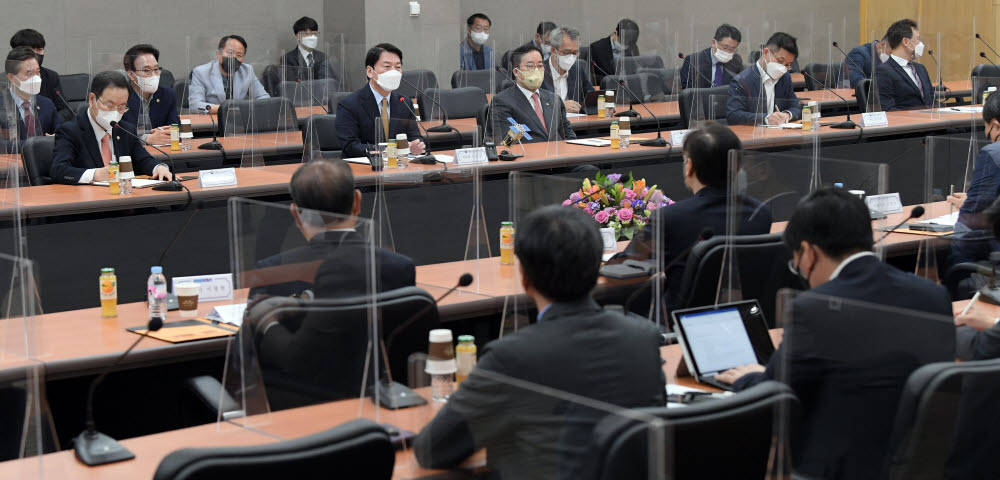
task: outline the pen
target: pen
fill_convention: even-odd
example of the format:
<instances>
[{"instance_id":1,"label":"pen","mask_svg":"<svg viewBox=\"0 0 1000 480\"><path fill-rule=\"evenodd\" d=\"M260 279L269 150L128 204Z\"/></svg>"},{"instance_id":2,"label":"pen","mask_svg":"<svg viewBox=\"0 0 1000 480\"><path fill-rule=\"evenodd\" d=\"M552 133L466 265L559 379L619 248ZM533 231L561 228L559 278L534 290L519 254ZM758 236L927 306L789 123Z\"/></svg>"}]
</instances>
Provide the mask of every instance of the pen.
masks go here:
<instances>
[{"instance_id":1,"label":"pen","mask_svg":"<svg viewBox=\"0 0 1000 480\"><path fill-rule=\"evenodd\" d=\"M974 304L978 299L981 293L977 291L970 301L963 310L960 316L965 315L968 313Z\"/></svg>"}]
</instances>

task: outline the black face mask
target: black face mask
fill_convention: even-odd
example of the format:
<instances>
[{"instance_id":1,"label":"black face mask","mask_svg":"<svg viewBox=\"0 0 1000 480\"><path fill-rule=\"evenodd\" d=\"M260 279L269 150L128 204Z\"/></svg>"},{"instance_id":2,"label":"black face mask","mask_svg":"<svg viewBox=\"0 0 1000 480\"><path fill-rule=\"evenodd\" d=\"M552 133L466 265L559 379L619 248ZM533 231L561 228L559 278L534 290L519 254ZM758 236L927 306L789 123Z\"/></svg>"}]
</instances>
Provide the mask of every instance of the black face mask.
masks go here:
<instances>
[{"instance_id":1,"label":"black face mask","mask_svg":"<svg viewBox=\"0 0 1000 480\"><path fill-rule=\"evenodd\" d=\"M39 66L41 66L43 62L44 54L36 54L37 59Z\"/></svg>"},{"instance_id":2,"label":"black face mask","mask_svg":"<svg viewBox=\"0 0 1000 480\"><path fill-rule=\"evenodd\" d=\"M221 66L224 72L228 74L232 74L233 72L238 71L242 64L240 60L235 57L222 57Z\"/></svg>"}]
</instances>

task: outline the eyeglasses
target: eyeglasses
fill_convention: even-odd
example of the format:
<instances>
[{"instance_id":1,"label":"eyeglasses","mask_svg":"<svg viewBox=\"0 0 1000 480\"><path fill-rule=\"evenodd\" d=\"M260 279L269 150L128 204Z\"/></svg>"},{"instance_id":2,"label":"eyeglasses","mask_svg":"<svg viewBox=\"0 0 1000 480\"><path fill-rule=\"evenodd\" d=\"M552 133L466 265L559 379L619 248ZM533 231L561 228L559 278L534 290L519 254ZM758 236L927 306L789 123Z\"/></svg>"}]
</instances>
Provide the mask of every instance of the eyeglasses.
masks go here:
<instances>
[{"instance_id":1,"label":"eyeglasses","mask_svg":"<svg viewBox=\"0 0 1000 480\"><path fill-rule=\"evenodd\" d=\"M734 46L729 45L716 41L716 47L728 53L734 53L737 51L738 45Z\"/></svg>"},{"instance_id":2,"label":"eyeglasses","mask_svg":"<svg viewBox=\"0 0 1000 480\"><path fill-rule=\"evenodd\" d=\"M518 69L523 72L526 72L538 69L542 69L544 66L543 62L538 64L527 64L519 66Z\"/></svg>"},{"instance_id":3,"label":"eyeglasses","mask_svg":"<svg viewBox=\"0 0 1000 480\"><path fill-rule=\"evenodd\" d=\"M562 56L575 55L579 55L579 50L573 51L564 51L560 49L556 48L553 48L558 54Z\"/></svg>"},{"instance_id":4,"label":"eyeglasses","mask_svg":"<svg viewBox=\"0 0 1000 480\"><path fill-rule=\"evenodd\" d=\"M108 104L99 98L95 98L98 104L104 107L108 110L116 110L120 113L124 114L129 110L127 106L123 105L117 107Z\"/></svg>"},{"instance_id":5,"label":"eyeglasses","mask_svg":"<svg viewBox=\"0 0 1000 480\"><path fill-rule=\"evenodd\" d=\"M160 75L163 69L159 67L151 68L146 67L141 70L135 70L135 72L140 74L146 77L153 75Z\"/></svg>"}]
</instances>

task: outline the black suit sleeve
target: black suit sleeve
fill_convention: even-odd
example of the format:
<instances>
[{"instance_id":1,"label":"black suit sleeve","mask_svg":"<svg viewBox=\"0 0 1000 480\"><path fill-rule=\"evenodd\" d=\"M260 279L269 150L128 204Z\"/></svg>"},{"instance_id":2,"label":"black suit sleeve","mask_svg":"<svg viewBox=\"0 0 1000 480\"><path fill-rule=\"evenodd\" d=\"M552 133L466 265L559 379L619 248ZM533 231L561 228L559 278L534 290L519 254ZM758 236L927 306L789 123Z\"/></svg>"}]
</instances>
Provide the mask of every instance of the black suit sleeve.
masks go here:
<instances>
[{"instance_id":1,"label":"black suit sleeve","mask_svg":"<svg viewBox=\"0 0 1000 480\"><path fill-rule=\"evenodd\" d=\"M881 109L886 112L896 110L895 95L895 82L889 68L884 69L880 68L876 76L877 80L878 92ZM888 61L895 61L891 59Z\"/></svg>"},{"instance_id":2,"label":"black suit sleeve","mask_svg":"<svg viewBox=\"0 0 1000 480\"><path fill-rule=\"evenodd\" d=\"M491 114L486 127L486 134L493 137L497 144L506 133L506 125L510 124L506 121L508 117L516 117L514 111L513 107L504 100L505 96L498 94L493 97L492 101Z\"/></svg>"},{"instance_id":3,"label":"black suit sleeve","mask_svg":"<svg viewBox=\"0 0 1000 480\"><path fill-rule=\"evenodd\" d=\"M1000 325L995 325L994 327L977 333L973 336L971 349L972 353L972 359L977 360L985 360L989 359L1000 358Z\"/></svg>"},{"instance_id":4,"label":"black suit sleeve","mask_svg":"<svg viewBox=\"0 0 1000 480\"><path fill-rule=\"evenodd\" d=\"M51 169L51 176L54 182L65 184L77 184L87 168L76 167L73 161L85 153L81 137L74 131L75 122L66 122L60 126L55 136Z\"/></svg>"},{"instance_id":5,"label":"black suit sleeve","mask_svg":"<svg viewBox=\"0 0 1000 480\"><path fill-rule=\"evenodd\" d=\"M369 149L369 145L363 142L360 137L360 121L374 121L373 119L363 120L360 114L361 106L355 101L349 102L341 101L338 105L335 124L339 141L342 146L343 155L345 158L360 157L366 157Z\"/></svg>"},{"instance_id":6,"label":"black suit sleeve","mask_svg":"<svg viewBox=\"0 0 1000 480\"><path fill-rule=\"evenodd\" d=\"M561 122L562 136L561 140L569 140L576 139L577 137L573 128L567 117L565 104L557 95L553 95L560 112Z\"/></svg>"},{"instance_id":7,"label":"black suit sleeve","mask_svg":"<svg viewBox=\"0 0 1000 480\"><path fill-rule=\"evenodd\" d=\"M697 82L693 78L694 72L692 70L693 66L691 64L691 55L689 55L684 58L680 73L682 89L692 88L697 86Z\"/></svg>"}]
</instances>

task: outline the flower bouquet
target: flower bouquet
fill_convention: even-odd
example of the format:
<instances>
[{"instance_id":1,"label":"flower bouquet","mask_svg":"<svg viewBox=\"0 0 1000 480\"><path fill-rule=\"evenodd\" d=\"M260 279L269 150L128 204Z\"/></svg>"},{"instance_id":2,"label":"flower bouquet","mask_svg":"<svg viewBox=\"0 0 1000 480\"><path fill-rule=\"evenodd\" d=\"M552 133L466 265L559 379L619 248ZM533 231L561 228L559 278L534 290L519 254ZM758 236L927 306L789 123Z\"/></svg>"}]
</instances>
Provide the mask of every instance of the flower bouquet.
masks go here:
<instances>
[{"instance_id":1,"label":"flower bouquet","mask_svg":"<svg viewBox=\"0 0 1000 480\"><path fill-rule=\"evenodd\" d=\"M675 203L667 197L655 186L647 186L645 179L634 180L631 172L624 182L621 174L612 174L605 176L598 172L594 181L584 179L580 190L571 194L569 198L563 202L563 206L574 206L593 216L601 228L614 228L617 240L630 239L644 227L654 210Z\"/></svg>"}]
</instances>

